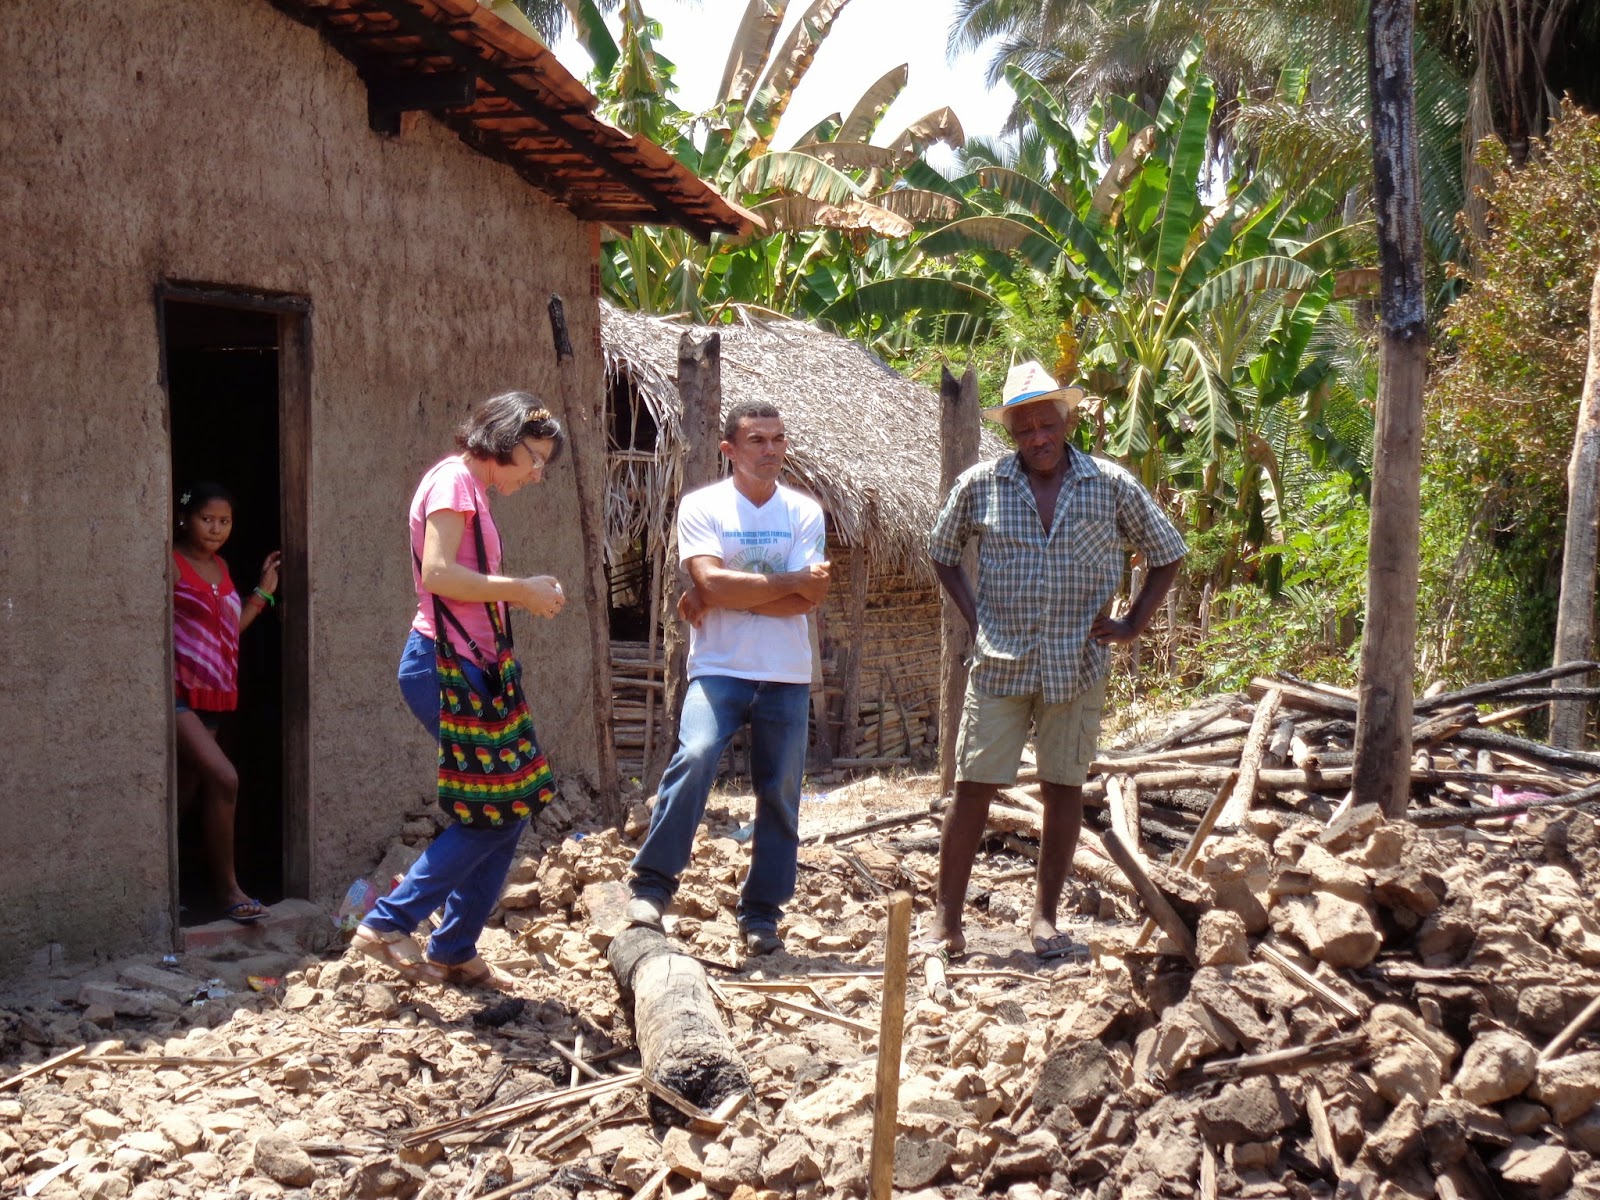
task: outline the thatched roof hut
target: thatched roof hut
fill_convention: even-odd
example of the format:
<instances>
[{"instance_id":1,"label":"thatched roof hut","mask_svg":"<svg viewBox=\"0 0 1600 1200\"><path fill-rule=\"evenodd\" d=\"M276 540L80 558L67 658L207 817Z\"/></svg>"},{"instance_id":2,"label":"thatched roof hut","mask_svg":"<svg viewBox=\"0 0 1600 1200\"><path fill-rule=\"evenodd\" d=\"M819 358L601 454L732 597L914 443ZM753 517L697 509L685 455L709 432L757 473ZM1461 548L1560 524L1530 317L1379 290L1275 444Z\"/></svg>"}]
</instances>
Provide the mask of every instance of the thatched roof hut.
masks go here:
<instances>
[{"instance_id":1,"label":"thatched roof hut","mask_svg":"<svg viewBox=\"0 0 1600 1200\"><path fill-rule=\"evenodd\" d=\"M940 398L935 392L893 371L858 344L799 321L778 319L718 326L723 412L745 402L771 402L783 413L789 437L788 481L816 497L827 515L834 585L816 623L818 676L814 691L813 770L837 758L849 763L904 761L934 744L938 732L939 595L925 551L927 533L940 507ZM606 522L613 619L613 729L621 772L644 776L665 731L655 699L661 676L659 605L666 535L676 510L676 457L669 450L681 436L682 407L677 386L679 343L685 331L702 338L711 330L602 306L601 328L610 437ZM979 455L993 458L1005 452L999 436L985 429Z\"/></svg>"},{"instance_id":2,"label":"thatched roof hut","mask_svg":"<svg viewBox=\"0 0 1600 1200\"><path fill-rule=\"evenodd\" d=\"M772 402L783 412L790 442L787 473L792 483L816 497L830 517L830 533L845 545L865 548L875 563L894 567L923 566L926 535L940 506L939 395L895 371L857 343L798 320L775 319L719 326L724 411L746 402ZM616 428L606 522L613 546L662 529L676 502L664 473L667 457L654 452L678 437L681 409L676 382L678 346L683 332L710 333L683 322L622 311L602 302L602 345L609 388L627 394L638 417L648 416L648 424L637 428L638 441ZM980 456L994 458L1005 451L999 436L985 428Z\"/></svg>"}]
</instances>

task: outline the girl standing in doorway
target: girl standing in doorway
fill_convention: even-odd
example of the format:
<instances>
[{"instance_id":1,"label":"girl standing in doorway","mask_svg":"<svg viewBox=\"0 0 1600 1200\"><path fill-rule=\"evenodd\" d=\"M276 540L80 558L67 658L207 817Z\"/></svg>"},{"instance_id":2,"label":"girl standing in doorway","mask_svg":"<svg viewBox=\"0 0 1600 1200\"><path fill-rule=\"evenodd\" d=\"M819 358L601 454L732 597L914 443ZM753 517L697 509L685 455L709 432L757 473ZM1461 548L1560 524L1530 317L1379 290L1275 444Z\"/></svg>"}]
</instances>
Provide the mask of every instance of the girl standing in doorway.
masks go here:
<instances>
[{"instance_id":1,"label":"girl standing in doorway","mask_svg":"<svg viewBox=\"0 0 1600 1200\"><path fill-rule=\"evenodd\" d=\"M479 956L476 942L495 907L533 804L549 795L550 772L527 722L524 735L492 757L476 735L488 727L472 724L497 710L504 724L525 718L525 697L519 696L521 671L509 645L509 605L548 619L562 611L566 597L554 576L509 577L501 574L501 539L490 510L490 491L508 495L539 481L564 448L564 429L535 396L518 390L485 401L457 433L458 453L446 456L425 473L412 499L409 520L418 607L401 657L398 680L406 704L439 747L441 805L454 817L390 894L380 900L354 934L352 947L415 980L506 989L514 980ZM423 955L410 934L442 903L444 917ZM496 756L521 774L503 793L486 773L497 769Z\"/></svg>"},{"instance_id":2,"label":"girl standing in doorway","mask_svg":"<svg viewBox=\"0 0 1600 1200\"><path fill-rule=\"evenodd\" d=\"M235 872L234 835L238 772L217 741L216 732L222 715L238 708L239 635L275 602L281 553L274 551L264 559L258 585L242 600L219 553L233 531L233 498L226 489L215 483L196 483L179 495L174 546L174 665L176 704L176 738L180 769L197 782L203 803L202 823L205 848L215 891L229 918L243 924L261 920L267 908L242 890Z\"/></svg>"}]
</instances>

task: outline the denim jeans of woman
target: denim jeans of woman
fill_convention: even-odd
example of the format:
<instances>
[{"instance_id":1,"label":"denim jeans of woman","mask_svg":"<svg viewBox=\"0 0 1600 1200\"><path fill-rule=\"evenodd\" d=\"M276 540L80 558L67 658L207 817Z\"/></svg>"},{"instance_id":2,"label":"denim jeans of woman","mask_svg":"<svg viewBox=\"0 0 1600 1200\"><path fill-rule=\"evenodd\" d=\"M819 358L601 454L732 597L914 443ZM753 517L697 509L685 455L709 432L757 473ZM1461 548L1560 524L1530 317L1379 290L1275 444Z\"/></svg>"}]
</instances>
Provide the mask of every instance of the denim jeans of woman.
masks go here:
<instances>
[{"instance_id":1,"label":"denim jeans of woman","mask_svg":"<svg viewBox=\"0 0 1600 1200\"><path fill-rule=\"evenodd\" d=\"M428 943L428 957L439 964L456 965L476 956L476 943L501 894L525 820L503 826L477 829L452 822L434 839L394 891L380 900L364 921L371 930L412 932L436 909L443 905L443 921ZM434 641L412 629L402 654L397 680L407 706L437 744L439 725L439 694ZM485 688L483 672L469 662L462 664L474 688Z\"/></svg>"},{"instance_id":2,"label":"denim jeans of woman","mask_svg":"<svg viewBox=\"0 0 1600 1200\"><path fill-rule=\"evenodd\" d=\"M792 897L796 883L799 807L808 732L809 685L739 679L727 676L701 676L689 682L680 721L679 746L661 781L649 831L632 864L632 892L666 906L677 890L679 877L691 858L692 846L722 755L733 735L748 720L750 726L752 783L757 797L749 870L740 895L738 918L744 929L776 929L783 905Z\"/></svg>"}]
</instances>

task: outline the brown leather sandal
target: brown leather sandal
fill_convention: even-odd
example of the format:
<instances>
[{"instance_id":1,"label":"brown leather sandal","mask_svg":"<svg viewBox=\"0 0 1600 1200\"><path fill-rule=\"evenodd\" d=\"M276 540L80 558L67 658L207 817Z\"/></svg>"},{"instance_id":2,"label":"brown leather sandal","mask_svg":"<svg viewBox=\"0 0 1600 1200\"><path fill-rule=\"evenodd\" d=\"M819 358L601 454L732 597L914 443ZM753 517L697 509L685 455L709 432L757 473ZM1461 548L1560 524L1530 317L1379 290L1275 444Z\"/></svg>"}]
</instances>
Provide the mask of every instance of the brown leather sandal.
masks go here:
<instances>
[{"instance_id":1,"label":"brown leather sandal","mask_svg":"<svg viewBox=\"0 0 1600 1200\"><path fill-rule=\"evenodd\" d=\"M458 964L443 964L428 960L429 966L442 972L442 981L460 987L481 987L504 992L512 990L516 985L515 977L489 963L478 954L470 959Z\"/></svg>"},{"instance_id":2,"label":"brown leather sandal","mask_svg":"<svg viewBox=\"0 0 1600 1200\"><path fill-rule=\"evenodd\" d=\"M351 942L353 949L415 982L440 983L445 981L446 976L439 966L426 960L417 944L410 935L400 931L378 931L362 925L357 928Z\"/></svg>"}]
</instances>

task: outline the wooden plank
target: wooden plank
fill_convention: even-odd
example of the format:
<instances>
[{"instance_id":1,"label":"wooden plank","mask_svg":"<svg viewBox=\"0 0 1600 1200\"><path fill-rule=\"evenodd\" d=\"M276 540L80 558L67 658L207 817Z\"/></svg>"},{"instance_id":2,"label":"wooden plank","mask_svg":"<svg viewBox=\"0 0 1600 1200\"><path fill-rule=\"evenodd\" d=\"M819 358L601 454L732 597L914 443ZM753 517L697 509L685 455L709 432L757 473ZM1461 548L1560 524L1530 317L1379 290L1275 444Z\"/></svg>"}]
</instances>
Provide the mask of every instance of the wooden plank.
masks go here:
<instances>
[{"instance_id":1,"label":"wooden plank","mask_svg":"<svg viewBox=\"0 0 1600 1200\"><path fill-rule=\"evenodd\" d=\"M1225 827L1235 827L1239 825L1250 808L1261 774L1263 758L1272 735L1283 694L1280 688L1275 687L1268 690L1258 702L1240 760L1238 777L1232 793L1224 806L1217 822Z\"/></svg>"},{"instance_id":2,"label":"wooden plank","mask_svg":"<svg viewBox=\"0 0 1600 1200\"><path fill-rule=\"evenodd\" d=\"M910 922L913 898L905 891L896 891L888 902L888 919L875 1092L874 1124L869 1165L869 1194L872 1200L891 1200L897 1127L902 1042L904 1029Z\"/></svg>"},{"instance_id":3,"label":"wooden plank","mask_svg":"<svg viewBox=\"0 0 1600 1200\"><path fill-rule=\"evenodd\" d=\"M1131 883L1148 912L1191 964L1199 966L1193 933L1179 916L1133 855L1115 834L1107 832L1102 839L1106 850Z\"/></svg>"}]
</instances>

